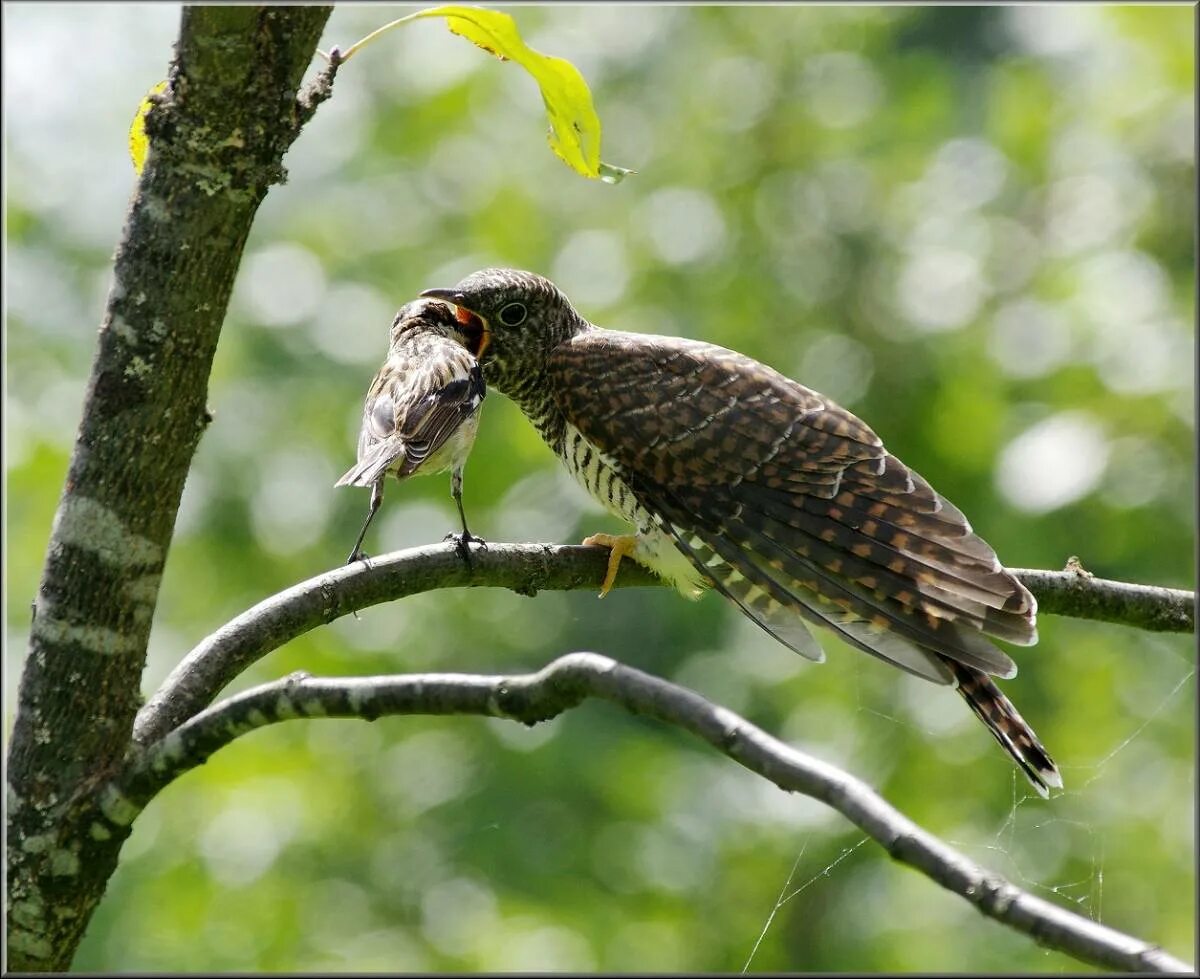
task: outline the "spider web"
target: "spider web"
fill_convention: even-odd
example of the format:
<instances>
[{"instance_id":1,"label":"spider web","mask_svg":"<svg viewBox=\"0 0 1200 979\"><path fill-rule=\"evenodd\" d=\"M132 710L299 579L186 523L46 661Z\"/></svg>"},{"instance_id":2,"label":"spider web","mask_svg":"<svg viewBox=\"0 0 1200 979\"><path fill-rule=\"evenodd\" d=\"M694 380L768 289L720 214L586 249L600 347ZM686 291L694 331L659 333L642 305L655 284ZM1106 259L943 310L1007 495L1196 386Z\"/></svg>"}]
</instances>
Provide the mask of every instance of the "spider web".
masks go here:
<instances>
[{"instance_id":1,"label":"spider web","mask_svg":"<svg viewBox=\"0 0 1200 979\"><path fill-rule=\"evenodd\" d=\"M864 837L852 846L844 848L837 858L798 887L792 888L792 882L808 847L808 839L805 840L786 880L741 971L743 974L747 972L755 957L771 925L780 909L786 904L821 879L828 878L833 870L853 853L869 841L871 837Z\"/></svg>"},{"instance_id":2,"label":"spider web","mask_svg":"<svg viewBox=\"0 0 1200 979\"><path fill-rule=\"evenodd\" d=\"M1086 836L1086 851L1090 851L1090 872L1080 879L1050 884L1023 870L1018 832L1019 813L1026 804L1035 798L1015 769L1012 774L1012 804L990 843L982 844L948 840L952 845L965 851L982 850L999 858L1005 866L1005 872L1014 883L1029 891L1059 898L1069 903L1077 913L1084 914L1098 923L1102 921L1105 852L1103 834L1087 821L1058 816L1031 822L1021 830L1022 837L1056 826L1067 826L1077 837ZM1187 670L1136 728L1098 761L1079 765L1062 765L1068 787L1058 798L1067 800L1084 796L1091 786L1106 775L1113 760L1144 734L1169 707L1179 691L1194 679L1197 671L1192 667ZM1093 773L1077 788L1069 787L1078 782L1070 773Z\"/></svg>"},{"instance_id":3,"label":"spider web","mask_svg":"<svg viewBox=\"0 0 1200 979\"><path fill-rule=\"evenodd\" d=\"M1105 873L1105 842L1103 833L1087 821L1058 816L1037 820L1022 819L1022 810L1032 813L1043 810L1025 808L1032 799L1040 802L1014 768L1012 775L1012 796L1010 808L989 840L984 842L947 839L947 843L987 865L999 863L998 869L1013 882L1027 891L1054 899L1096 922L1102 922ZM1084 796L1092 786L1106 776L1113 762L1157 722L1185 686L1194 681L1197 668L1189 663L1186 670L1135 728L1099 760L1083 764L1062 766L1068 788L1055 798L1067 800ZM1076 879L1052 882L1039 878L1036 872L1023 866L1027 861L1026 844L1032 835L1055 827L1066 827L1071 836L1070 852L1090 855L1087 872ZM792 886L804 864L811 837L803 843L741 971L746 974L772 928L778 914L787 903L817 883L831 878L835 869L871 839L865 836L839 852L838 856L799 885ZM916 730L932 740L942 733L864 704L857 663L854 672L857 712L873 716L891 724ZM1078 776L1090 772L1090 776L1080 783Z\"/></svg>"}]
</instances>

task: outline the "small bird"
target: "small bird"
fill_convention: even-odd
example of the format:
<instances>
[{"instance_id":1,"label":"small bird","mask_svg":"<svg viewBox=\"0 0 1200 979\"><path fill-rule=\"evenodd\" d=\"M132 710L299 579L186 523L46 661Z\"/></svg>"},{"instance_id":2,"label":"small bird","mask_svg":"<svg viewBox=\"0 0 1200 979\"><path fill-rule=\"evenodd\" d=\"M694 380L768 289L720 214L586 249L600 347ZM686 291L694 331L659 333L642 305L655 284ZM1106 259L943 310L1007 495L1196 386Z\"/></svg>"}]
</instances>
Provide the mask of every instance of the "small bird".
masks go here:
<instances>
[{"instance_id":1,"label":"small bird","mask_svg":"<svg viewBox=\"0 0 1200 979\"><path fill-rule=\"evenodd\" d=\"M357 463L334 484L368 487L372 490L368 515L347 563L367 557L360 548L368 528L383 500L384 483L389 473L401 480L413 475L434 474L452 470L451 490L462 524L462 535L450 534L445 539L455 539L463 559L469 563L469 543L485 543L469 532L462 502L463 469L474 442L486 388L477 357L486 341L483 331L464 312L459 320L454 307L432 299L420 299L402 306L391 325L388 357L367 391L357 451Z\"/></svg>"},{"instance_id":2,"label":"small bird","mask_svg":"<svg viewBox=\"0 0 1200 979\"><path fill-rule=\"evenodd\" d=\"M479 357L487 384L514 400L579 483L608 510L634 526L634 535L593 535L583 542L611 548L602 595L612 586L622 556L631 556L692 596L712 586L778 641L816 662L825 656L807 626L825 626L847 643L931 682L953 685L1042 796L1062 784L1059 772L1038 738L989 676L1013 677L1017 666L985 633L1022 646L1036 644L1036 600L971 527L961 512L891 453L865 423L829 399L745 355L697 340L604 330L585 320L551 281L530 272L485 268L450 288L428 289L420 295L454 304L459 319L481 332Z\"/></svg>"}]
</instances>

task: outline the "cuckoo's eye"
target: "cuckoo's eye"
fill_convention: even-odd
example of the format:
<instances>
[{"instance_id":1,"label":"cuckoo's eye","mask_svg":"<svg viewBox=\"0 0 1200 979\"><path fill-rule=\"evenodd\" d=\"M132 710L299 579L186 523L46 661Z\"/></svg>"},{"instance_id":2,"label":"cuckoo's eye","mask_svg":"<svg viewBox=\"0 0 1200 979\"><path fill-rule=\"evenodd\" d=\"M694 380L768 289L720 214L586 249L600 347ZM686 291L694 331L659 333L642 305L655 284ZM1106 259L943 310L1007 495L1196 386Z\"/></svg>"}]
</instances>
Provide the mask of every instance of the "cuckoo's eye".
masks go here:
<instances>
[{"instance_id":1,"label":"cuckoo's eye","mask_svg":"<svg viewBox=\"0 0 1200 979\"><path fill-rule=\"evenodd\" d=\"M526 307L517 301L506 305L501 309L498 315L501 322L505 325L511 327L517 326L524 322L528 315Z\"/></svg>"}]
</instances>

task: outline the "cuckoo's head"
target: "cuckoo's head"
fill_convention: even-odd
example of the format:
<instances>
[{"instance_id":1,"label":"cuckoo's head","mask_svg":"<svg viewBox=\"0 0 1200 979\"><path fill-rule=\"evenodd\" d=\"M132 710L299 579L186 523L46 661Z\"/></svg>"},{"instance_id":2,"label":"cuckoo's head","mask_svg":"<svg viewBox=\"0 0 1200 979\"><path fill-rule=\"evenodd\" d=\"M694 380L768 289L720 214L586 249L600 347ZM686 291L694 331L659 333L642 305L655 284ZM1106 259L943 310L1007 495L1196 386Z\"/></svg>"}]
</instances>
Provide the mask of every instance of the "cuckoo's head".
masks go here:
<instances>
[{"instance_id":1,"label":"cuckoo's head","mask_svg":"<svg viewBox=\"0 0 1200 979\"><path fill-rule=\"evenodd\" d=\"M480 338L477 350L472 349L482 365L489 382L503 392L509 383L537 375L548 353L562 342L588 326L557 287L544 277L526 271L492 268L472 273L453 287L425 290L420 296L453 304L457 318L465 331Z\"/></svg>"}]
</instances>

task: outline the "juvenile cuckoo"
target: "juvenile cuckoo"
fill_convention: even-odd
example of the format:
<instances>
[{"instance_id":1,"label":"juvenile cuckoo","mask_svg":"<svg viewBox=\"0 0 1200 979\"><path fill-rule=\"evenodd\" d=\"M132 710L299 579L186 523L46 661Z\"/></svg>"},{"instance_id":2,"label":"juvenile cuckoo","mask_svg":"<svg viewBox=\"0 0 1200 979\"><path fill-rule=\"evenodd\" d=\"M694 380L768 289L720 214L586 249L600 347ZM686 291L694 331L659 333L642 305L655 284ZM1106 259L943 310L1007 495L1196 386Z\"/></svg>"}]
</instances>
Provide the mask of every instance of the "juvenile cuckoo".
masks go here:
<instances>
[{"instance_id":1,"label":"juvenile cuckoo","mask_svg":"<svg viewBox=\"0 0 1200 979\"><path fill-rule=\"evenodd\" d=\"M454 304L459 322L482 336L477 352L488 384L514 400L579 483L604 506L636 528L630 536L594 535L583 542L611 547L604 592L610 587L622 556L631 556L690 594L712 586L776 639L813 661L824 657L808 626L823 626L849 644L929 681L954 686L1043 797L1063 783L1056 767L1034 733L988 675L1012 678L1017 665L984 634L1022 646L1036 643L1036 600L974 532L961 512L887 450L868 425L829 399L743 354L696 340L604 330L583 319L553 282L529 272L486 268L450 288L427 289L422 295Z\"/></svg>"},{"instance_id":2,"label":"juvenile cuckoo","mask_svg":"<svg viewBox=\"0 0 1200 979\"><path fill-rule=\"evenodd\" d=\"M371 384L365 400L355 465L334 484L372 487L369 512L347 564L364 557L361 547L365 534L382 501L384 484L389 473L401 480L413 475L432 474L452 470L451 489L462 524L462 536L453 535L465 560L469 560L468 544L482 541L469 533L462 501L463 470L474 441L486 388L476 356L485 335L476 324L460 322L453 307L435 300L423 299L408 303L397 314L391 326L388 357Z\"/></svg>"}]
</instances>

